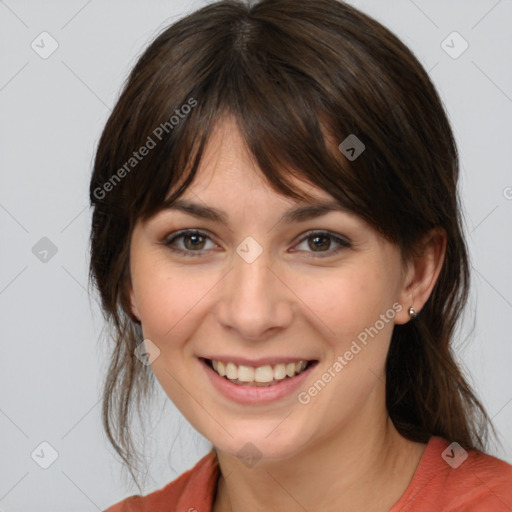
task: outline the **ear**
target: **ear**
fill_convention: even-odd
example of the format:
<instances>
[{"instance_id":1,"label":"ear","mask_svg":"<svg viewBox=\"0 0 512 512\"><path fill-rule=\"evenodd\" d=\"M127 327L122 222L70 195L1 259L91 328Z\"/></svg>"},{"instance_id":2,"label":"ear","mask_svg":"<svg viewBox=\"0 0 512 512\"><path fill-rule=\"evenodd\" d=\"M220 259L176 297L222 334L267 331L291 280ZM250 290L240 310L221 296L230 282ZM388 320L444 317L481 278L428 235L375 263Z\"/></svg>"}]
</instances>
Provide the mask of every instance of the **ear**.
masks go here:
<instances>
[{"instance_id":1,"label":"ear","mask_svg":"<svg viewBox=\"0 0 512 512\"><path fill-rule=\"evenodd\" d=\"M398 298L398 302L403 306L402 310L395 315L395 324L401 325L406 323L411 320L409 313L409 308L413 307L416 313L419 313L430 296L440 274L444 261L446 250L447 237L444 228L437 227L428 232L417 245L411 258L405 265L403 285Z\"/></svg>"}]
</instances>

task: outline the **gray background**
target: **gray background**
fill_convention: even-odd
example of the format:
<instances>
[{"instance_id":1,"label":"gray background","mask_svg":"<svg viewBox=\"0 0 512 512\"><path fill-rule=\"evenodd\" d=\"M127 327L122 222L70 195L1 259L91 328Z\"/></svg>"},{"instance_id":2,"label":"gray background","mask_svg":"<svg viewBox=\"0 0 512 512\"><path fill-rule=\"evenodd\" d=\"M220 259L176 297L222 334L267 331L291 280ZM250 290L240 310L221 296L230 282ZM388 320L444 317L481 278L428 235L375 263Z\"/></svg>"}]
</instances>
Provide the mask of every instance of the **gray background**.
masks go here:
<instances>
[{"instance_id":1,"label":"gray background","mask_svg":"<svg viewBox=\"0 0 512 512\"><path fill-rule=\"evenodd\" d=\"M205 3L198 1L28 1L0 0L0 40L2 60L0 71L0 227L1 231L0 306L2 336L0 428L1 432L0 511L99 511L138 490L126 482L101 429L100 394L108 351L101 337L102 321L96 301L87 294L88 237L89 233L88 183L96 143L122 84L140 52L162 27ZM461 185L474 277L471 302L460 336L458 352L477 391L493 418L504 447L491 452L512 463L512 349L510 326L512 315L512 189L511 154L512 114L512 3L508 0L455 1L397 0L386 2L355 1L351 2L389 27L415 52L439 89L454 128L462 161ZM148 441L149 473L145 494L166 484L192 465L209 450L209 443L194 431L160 391ZM30 45L45 30L59 43L56 51L44 60ZM454 59L441 46L451 32L458 31L470 47ZM49 462L52 448L59 456L47 470L34 462ZM452 53L462 49L461 40L447 39Z\"/></svg>"}]
</instances>

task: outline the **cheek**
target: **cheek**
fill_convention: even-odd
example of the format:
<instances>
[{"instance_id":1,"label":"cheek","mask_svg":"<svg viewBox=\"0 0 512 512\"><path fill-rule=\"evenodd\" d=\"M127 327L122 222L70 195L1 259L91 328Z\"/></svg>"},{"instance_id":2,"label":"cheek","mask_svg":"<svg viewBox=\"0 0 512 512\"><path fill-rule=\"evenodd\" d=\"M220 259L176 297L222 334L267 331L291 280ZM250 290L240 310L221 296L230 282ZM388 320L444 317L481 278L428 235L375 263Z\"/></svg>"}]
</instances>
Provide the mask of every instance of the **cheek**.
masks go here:
<instances>
[{"instance_id":1,"label":"cheek","mask_svg":"<svg viewBox=\"0 0 512 512\"><path fill-rule=\"evenodd\" d=\"M181 339L187 335L187 331L194 323L191 319L200 311L202 301L214 287L217 279L208 272L195 272L190 268L173 266L167 261L160 259L147 259L138 260L132 269L132 282L145 336L163 343L171 339Z\"/></svg>"},{"instance_id":2,"label":"cheek","mask_svg":"<svg viewBox=\"0 0 512 512\"><path fill-rule=\"evenodd\" d=\"M381 314L391 307L393 294L389 291L393 289L387 281L380 267L373 262L366 264L348 265L339 269L322 269L322 272L304 273L293 277L294 291L306 308L312 312L311 317L326 335L326 339L337 340L345 340L356 335L366 328L374 324Z\"/></svg>"}]
</instances>

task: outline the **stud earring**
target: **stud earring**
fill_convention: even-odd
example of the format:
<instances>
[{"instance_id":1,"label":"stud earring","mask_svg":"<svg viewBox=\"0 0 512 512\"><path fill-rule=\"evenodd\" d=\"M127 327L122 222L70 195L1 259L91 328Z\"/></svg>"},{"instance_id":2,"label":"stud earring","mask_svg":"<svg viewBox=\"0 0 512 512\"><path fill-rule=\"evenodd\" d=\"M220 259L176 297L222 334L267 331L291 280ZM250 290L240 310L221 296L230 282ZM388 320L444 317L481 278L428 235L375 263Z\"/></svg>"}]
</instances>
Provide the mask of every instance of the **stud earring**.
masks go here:
<instances>
[{"instance_id":1,"label":"stud earring","mask_svg":"<svg viewBox=\"0 0 512 512\"><path fill-rule=\"evenodd\" d=\"M418 313L416 313L415 309L411 306L408 311L409 314L411 319L413 319L417 317L418 315Z\"/></svg>"}]
</instances>

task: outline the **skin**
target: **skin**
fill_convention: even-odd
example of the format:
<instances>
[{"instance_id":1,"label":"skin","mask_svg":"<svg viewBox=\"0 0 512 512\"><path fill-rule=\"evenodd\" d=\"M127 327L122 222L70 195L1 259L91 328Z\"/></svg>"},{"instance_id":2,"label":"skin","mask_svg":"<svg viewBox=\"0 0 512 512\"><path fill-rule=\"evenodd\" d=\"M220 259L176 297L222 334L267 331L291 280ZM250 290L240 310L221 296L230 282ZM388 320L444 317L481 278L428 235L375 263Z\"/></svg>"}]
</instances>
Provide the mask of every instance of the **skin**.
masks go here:
<instances>
[{"instance_id":1,"label":"skin","mask_svg":"<svg viewBox=\"0 0 512 512\"><path fill-rule=\"evenodd\" d=\"M424 240L422 255L403 263L400 252L360 218L345 212L332 212L315 219L287 225L277 222L281 215L298 203L275 192L264 180L244 144L234 122L228 117L217 124L196 179L181 198L226 211L228 225L198 218L179 211L164 211L133 229L130 258L132 313L141 321L144 337L151 340L160 351L151 368L165 392L196 430L216 446L221 471L214 506L214 511L354 511L386 512L406 490L426 446L406 440L396 431L385 409L385 361L394 324L410 322L408 310L411 305L419 312L433 289L444 259L446 237L441 230L432 231ZM271 404L243 405L230 401L213 388L197 357L211 353L246 357L287 356L320 361L299 391L307 390L351 345L352 341L390 309L396 314L308 404L299 404L296 392ZM192 257L176 254L162 242L182 229L204 230L210 239L179 239L174 245L185 250L202 252L203 256ZM333 239L320 240L321 249L316 251L312 239L301 241L310 230L328 231L350 240L352 245L334 254L337 244ZM250 265L236 253L236 247L249 235L263 247L263 253ZM257 447L262 457L250 468L235 455L248 441ZM334 199L328 193L309 184L295 182L318 199ZM403 307L397 312L391 307L395 302Z\"/></svg>"}]
</instances>

